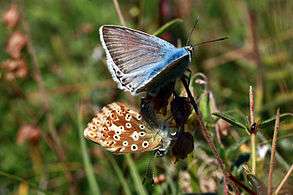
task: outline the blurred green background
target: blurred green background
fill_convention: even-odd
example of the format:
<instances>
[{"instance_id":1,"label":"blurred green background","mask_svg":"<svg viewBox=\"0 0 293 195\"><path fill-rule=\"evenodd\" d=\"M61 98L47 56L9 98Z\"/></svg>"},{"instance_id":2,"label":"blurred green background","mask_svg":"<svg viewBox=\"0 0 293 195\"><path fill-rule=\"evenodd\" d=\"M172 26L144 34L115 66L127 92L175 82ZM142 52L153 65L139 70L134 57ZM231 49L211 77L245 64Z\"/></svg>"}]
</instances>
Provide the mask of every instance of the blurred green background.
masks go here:
<instances>
[{"instance_id":1,"label":"blurred green background","mask_svg":"<svg viewBox=\"0 0 293 195\"><path fill-rule=\"evenodd\" d=\"M120 24L113 1L93 0L49 0L42 1L32 0L20 1L1 1L0 50L0 194L144 194L178 194L190 192L221 192L221 174L211 152L191 121L187 126L195 136L195 150L186 160L181 160L175 164L170 162L170 158L155 159L154 163L160 165L154 175L163 175L166 180L160 185L140 184L152 154L146 154L123 156L114 156L86 140L82 136L82 130L94 115L96 109L115 101L122 101L138 108L140 99L117 89L106 67L105 56L99 41L98 28L104 24ZM187 33L191 31L195 19L199 15L199 22L191 38L192 44L228 35L229 40L200 47L196 50L191 67L192 73L203 72L208 78L208 88L213 94L219 111L232 111L245 118L249 112L249 86L253 87L255 94L256 121L260 122L275 115L277 108L283 113L293 112L293 54L293 26L292 19L293 1L287 0L256 1L248 0L228 1L200 0L120 0L119 4L127 26L152 34L165 24L177 18L181 18L183 22L178 21L160 36L175 44L179 42L184 45ZM220 134L223 144L216 144L226 163L240 180L248 184L238 168L232 167L239 156L250 152L249 135L236 128L229 128L223 124ZM277 150L281 159L277 160L272 186L277 186L293 162L293 121L289 119L282 123L280 131ZM257 177L266 185L270 152L264 157L257 156ZM258 137L257 148L271 145L274 124L262 130L262 139ZM284 192L293 192L291 177L284 188ZM210 129L214 132L214 122Z\"/></svg>"}]
</instances>

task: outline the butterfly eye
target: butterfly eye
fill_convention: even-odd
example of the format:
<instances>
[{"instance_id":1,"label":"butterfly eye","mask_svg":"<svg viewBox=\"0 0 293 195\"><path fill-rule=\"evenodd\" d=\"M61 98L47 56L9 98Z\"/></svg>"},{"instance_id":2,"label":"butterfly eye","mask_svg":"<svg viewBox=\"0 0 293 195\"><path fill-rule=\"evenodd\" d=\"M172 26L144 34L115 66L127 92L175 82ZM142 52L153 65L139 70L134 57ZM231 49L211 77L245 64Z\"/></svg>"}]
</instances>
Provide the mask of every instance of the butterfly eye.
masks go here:
<instances>
[{"instance_id":1,"label":"butterfly eye","mask_svg":"<svg viewBox=\"0 0 293 195\"><path fill-rule=\"evenodd\" d=\"M132 127L131 123L127 123L125 124L126 128L131 128Z\"/></svg>"},{"instance_id":2,"label":"butterfly eye","mask_svg":"<svg viewBox=\"0 0 293 195\"><path fill-rule=\"evenodd\" d=\"M140 125L139 128L143 130L145 127L144 125Z\"/></svg>"},{"instance_id":3,"label":"butterfly eye","mask_svg":"<svg viewBox=\"0 0 293 195\"><path fill-rule=\"evenodd\" d=\"M94 124L91 128L91 130L96 131L97 129L97 128Z\"/></svg>"},{"instance_id":4,"label":"butterfly eye","mask_svg":"<svg viewBox=\"0 0 293 195\"><path fill-rule=\"evenodd\" d=\"M113 112L110 114L110 118L113 119L114 119L115 116Z\"/></svg>"},{"instance_id":5,"label":"butterfly eye","mask_svg":"<svg viewBox=\"0 0 293 195\"><path fill-rule=\"evenodd\" d=\"M142 137L146 135L147 134L143 131L142 131L138 133L140 134L139 135Z\"/></svg>"},{"instance_id":6,"label":"butterfly eye","mask_svg":"<svg viewBox=\"0 0 293 195\"><path fill-rule=\"evenodd\" d=\"M131 150L134 151L135 151L139 148L138 147L136 144L132 144L131 146Z\"/></svg>"},{"instance_id":7,"label":"butterfly eye","mask_svg":"<svg viewBox=\"0 0 293 195\"><path fill-rule=\"evenodd\" d=\"M122 133L121 129L116 129L115 132L115 134L120 135Z\"/></svg>"},{"instance_id":8,"label":"butterfly eye","mask_svg":"<svg viewBox=\"0 0 293 195\"><path fill-rule=\"evenodd\" d=\"M145 148L147 148L149 146L149 142L145 141L142 143L142 147Z\"/></svg>"},{"instance_id":9,"label":"butterfly eye","mask_svg":"<svg viewBox=\"0 0 293 195\"><path fill-rule=\"evenodd\" d=\"M119 128L122 132L124 130L124 126L119 126Z\"/></svg>"},{"instance_id":10,"label":"butterfly eye","mask_svg":"<svg viewBox=\"0 0 293 195\"><path fill-rule=\"evenodd\" d=\"M137 120L141 120L142 118L142 117L139 113L137 116Z\"/></svg>"},{"instance_id":11,"label":"butterfly eye","mask_svg":"<svg viewBox=\"0 0 293 195\"><path fill-rule=\"evenodd\" d=\"M111 124L109 120L106 121L106 126L108 126L108 128Z\"/></svg>"},{"instance_id":12,"label":"butterfly eye","mask_svg":"<svg viewBox=\"0 0 293 195\"><path fill-rule=\"evenodd\" d=\"M124 146L128 146L128 141L123 141L122 145Z\"/></svg>"},{"instance_id":13,"label":"butterfly eye","mask_svg":"<svg viewBox=\"0 0 293 195\"><path fill-rule=\"evenodd\" d=\"M120 70L116 70L116 74L119 78L120 77L122 76L122 72Z\"/></svg>"},{"instance_id":14,"label":"butterfly eye","mask_svg":"<svg viewBox=\"0 0 293 195\"><path fill-rule=\"evenodd\" d=\"M139 136L137 132L135 131L134 131L131 136L131 138L135 141L137 141L139 138Z\"/></svg>"},{"instance_id":15,"label":"butterfly eye","mask_svg":"<svg viewBox=\"0 0 293 195\"><path fill-rule=\"evenodd\" d=\"M116 134L113 136L114 140L120 141L118 140L120 140L120 136Z\"/></svg>"},{"instance_id":16,"label":"butterfly eye","mask_svg":"<svg viewBox=\"0 0 293 195\"><path fill-rule=\"evenodd\" d=\"M130 114L126 114L125 119L126 121L130 121L132 117L131 116Z\"/></svg>"}]
</instances>

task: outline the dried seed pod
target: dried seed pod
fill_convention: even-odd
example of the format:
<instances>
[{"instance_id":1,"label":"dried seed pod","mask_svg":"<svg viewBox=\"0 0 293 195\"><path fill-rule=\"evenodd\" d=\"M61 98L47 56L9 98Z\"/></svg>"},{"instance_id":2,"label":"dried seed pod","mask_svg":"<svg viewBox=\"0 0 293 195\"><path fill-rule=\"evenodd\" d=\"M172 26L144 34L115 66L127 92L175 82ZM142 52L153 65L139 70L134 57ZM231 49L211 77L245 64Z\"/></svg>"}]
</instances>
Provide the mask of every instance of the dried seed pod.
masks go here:
<instances>
[{"instance_id":1,"label":"dried seed pod","mask_svg":"<svg viewBox=\"0 0 293 195\"><path fill-rule=\"evenodd\" d=\"M172 148L172 155L175 156L176 159L184 159L186 158L188 154L192 152L194 148L194 140L192 135L188 132L180 132Z\"/></svg>"},{"instance_id":2,"label":"dried seed pod","mask_svg":"<svg viewBox=\"0 0 293 195\"><path fill-rule=\"evenodd\" d=\"M160 174L160 175L153 178L153 183L157 185L159 185L165 182L166 180L166 176L162 174Z\"/></svg>"},{"instance_id":3,"label":"dried seed pod","mask_svg":"<svg viewBox=\"0 0 293 195\"><path fill-rule=\"evenodd\" d=\"M10 81L15 79L18 78L22 78L26 77L26 76L28 72L28 68L26 63L23 59L19 59L13 60L15 59L11 59L4 61L0 66L5 72L5 78Z\"/></svg>"},{"instance_id":4,"label":"dried seed pod","mask_svg":"<svg viewBox=\"0 0 293 195\"><path fill-rule=\"evenodd\" d=\"M19 12L16 4L11 4L11 5L5 12L2 17L3 21L7 27L12 28L14 28L17 24L20 18L20 14Z\"/></svg>"},{"instance_id":5,"label":"dried seed pod","mask_svg":"<svg viewBox=\"0 0 293 195\"><path fill-rule=\"evenodd\" d=\"M29 141L29 143L33 144L37 144L39 141L41 137L41 130L37 127L33 125L29 124L27 124L22 126L21 126L17 134L17 143L20 144L24 143L25 141Z\"/></svg>"},{"instance_id":6,"label":"dried seed pod","mask_svg":"<svg viewBox=\"0 0 293 195\"><path fill-rule=\"evenodd\" d=\"M27 37L22 33L18 31L17 31L13 33L12 33L9 38L7 42L5 50L12 58L16 59L20 57L21 57L21 50L26 46L27 42Z\"/></svg>"},{"instance_id":7,"label":"dried seed pod","mask_svg":"<svg viewBox=\"0 0 293 195\"><path fill-rule=\"evenodd\" d=\"M178 126L183 126L186 122L188 118L192 111L192 107L191 106L188 98L186 97L175 96L171 103L171 110L173 117L175 121Z\"/></svg>"}]
</instances>

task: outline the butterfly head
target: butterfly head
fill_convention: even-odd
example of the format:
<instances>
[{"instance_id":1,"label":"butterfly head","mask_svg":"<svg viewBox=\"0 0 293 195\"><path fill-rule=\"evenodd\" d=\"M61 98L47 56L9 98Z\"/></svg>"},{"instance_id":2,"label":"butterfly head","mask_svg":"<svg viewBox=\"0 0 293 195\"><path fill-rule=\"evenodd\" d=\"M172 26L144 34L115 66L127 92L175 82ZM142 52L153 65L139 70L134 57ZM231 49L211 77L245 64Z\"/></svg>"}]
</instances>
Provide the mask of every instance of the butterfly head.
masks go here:
<instances>
[{"instance_id":1,"label":"butterfly head","mask_svg":"<svg viewBox=\"0 0 293 195\"><path fill-rule=\"evenodd\" d=\"M189 62L191 62L191 60L193 53L195 49L195 47L191 45L183 47L185 48L189 55Z\"/></svg>"},{"instance_id":2,"label":"butterfly head","mask_svg":"<svg viewBox=\"0 0 293 195\"><path fill-rule=\"evenodd\" d=\"M195 48L191 45L189 46L185 46L185 48L192 56L193 51L194 53Z\"/></svg>"}]
</instances>

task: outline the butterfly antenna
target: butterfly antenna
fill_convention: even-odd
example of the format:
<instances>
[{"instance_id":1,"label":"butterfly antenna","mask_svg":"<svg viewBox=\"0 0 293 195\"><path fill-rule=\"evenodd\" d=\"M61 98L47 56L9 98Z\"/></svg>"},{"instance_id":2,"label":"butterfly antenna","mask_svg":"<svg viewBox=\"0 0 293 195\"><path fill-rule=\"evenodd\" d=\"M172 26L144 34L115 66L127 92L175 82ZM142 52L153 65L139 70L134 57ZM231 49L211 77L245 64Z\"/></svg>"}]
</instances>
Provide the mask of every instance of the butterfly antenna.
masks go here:
<instances>
[{"instance_id":1,"label":"butterfly antenna","mask_svg":"<svg viewBox=\"0 0 293 195\"><path fill-rule=\"evenodd\" d=\"M218 38L213 40L205 41L198 43L197 42L194 46L193 44L193 47L197 47L203 45L214 42L222 41L227 39L230 37L220 37L222 38Z\"/></svg>"},{"instance_id":2,"label":"butterfly antenna","mask_svg":"<svg viewBox=\"0 0 293 195\"><path fill-rule=\"evenodd\" d=\"M195 29L197 25L199 20L199 16L198 15L192 28L192 29L188 35L188 37L187 41L185 45L189 45L190 44L191 36Z\"/></svg>"}]
</instances>

